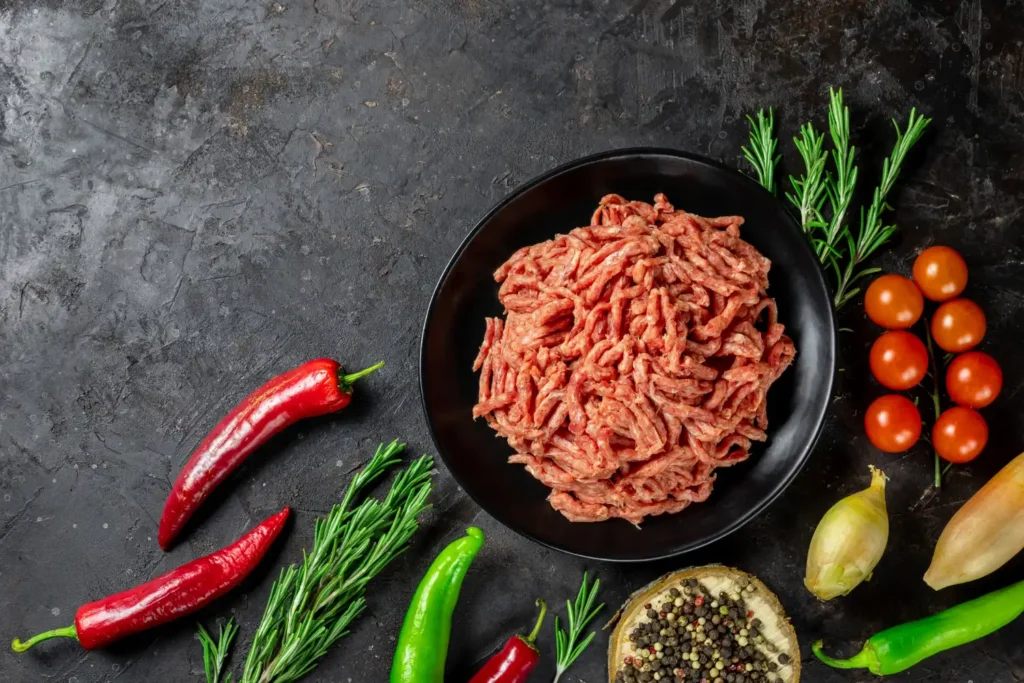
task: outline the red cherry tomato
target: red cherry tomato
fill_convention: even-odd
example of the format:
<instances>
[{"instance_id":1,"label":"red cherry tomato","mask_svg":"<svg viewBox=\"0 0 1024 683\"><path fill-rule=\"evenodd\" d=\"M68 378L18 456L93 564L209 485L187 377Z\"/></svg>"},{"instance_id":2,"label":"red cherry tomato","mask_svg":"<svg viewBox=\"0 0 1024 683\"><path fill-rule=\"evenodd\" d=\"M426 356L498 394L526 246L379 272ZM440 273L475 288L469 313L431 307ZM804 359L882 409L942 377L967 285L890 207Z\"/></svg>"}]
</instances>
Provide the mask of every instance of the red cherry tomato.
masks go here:
<instances>
[{"instance_id":1,"label":"red cherry tomato","mask_svg":"<svg viewBox=\"0 0 1024 683\"><path fill-rule=\"evenodd\" d=\"M909 389L921 382L928 370L929 359L925 345L918 337L909 332L898 330L884 333L876 340L871 349L869 359L872 372L876 379L884 386L890 389L899 391Z\"/></svg>"},{"instance_id":2,"label":"red cherry tomato","mask_svg":"<svg viewBox=\"0 0 1024 683\"><path fill-rule=\"evenodd\" d=\"M971 349L981 341L986 331L986 319L983 311L977 304L967 298L959 298L940 304L931 321L931 331L933 339L940 348L951 353L959 353Z\"/></svg>"},{"instance_id":3,"label":"red cherry tomato","mask_svg":"<svg viewBox=\"0 0 1024 683\"><path fill-rule=\"evenodd\" d=\"M977 409L986 407L993 402L1001 390L1003 377L999 364L987 353L972 351L958 356L951 362L946 374L946 389L951 399L957 404Z\"/></svg>"},{"instance_id":4,"label":"red cherry tomato","mask_svg":"<svg viewBox=\"0 0 1024 683\"><path fill-rule=\"evenodd\" d=\"M945 301L959 295L966 286L968 278L967 266L960 254L953 249L943 246L935 246L924 250L916 259L913 266L913 278L925 297L934 301Z\"/></svg>"},{"instance_id":5,"label":"red cherry tomato","mask_svg":"<svg viewBox=\"0 0 1024 683\"><path fill-rule=\"evenodd\" d=\"M871 283L865 295L865 310L870 319L878 325L887 329L902 329L910 327L920 318L924 307L924 302L921 292L911 280L899 275L888 274L880 277Z\"/></svg>"},{"instance_id":6,"label":"red cherry tomato","mask_svg":"<svg viewBox=\"0 0 1024 683\"><path fill-rule=\"evenodd\" d=\"M973 409L957 406L943 412L933 426L932 439L936 451L941 458L953 463L963 463L971 461L981 453L987 443L988 435L988 427L983 417Z\"/></svg>"},{"instance_id":7,"label":"red cherry tomato","mask_svg":"<svg viewBox=\"0 0 1024 683\"><path fill-rule=\"evenodd\" d=\"M880 450L891 453L897 453L907 450L916 443L920 436L922 426L920 414L916 406L907 398L898 394L889 394L876 399L868 408L865 418L865 429L870 442Z\"/></svg>"}]
</instances>

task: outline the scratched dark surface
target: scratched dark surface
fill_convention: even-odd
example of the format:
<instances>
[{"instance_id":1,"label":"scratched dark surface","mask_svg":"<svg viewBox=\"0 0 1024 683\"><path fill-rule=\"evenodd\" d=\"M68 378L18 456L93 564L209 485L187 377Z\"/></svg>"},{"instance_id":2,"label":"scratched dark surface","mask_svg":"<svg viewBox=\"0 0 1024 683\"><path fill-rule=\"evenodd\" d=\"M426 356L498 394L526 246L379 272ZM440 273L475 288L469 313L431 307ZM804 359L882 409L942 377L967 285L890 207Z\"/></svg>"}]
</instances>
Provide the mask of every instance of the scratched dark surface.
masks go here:
<instances>
[{"instance_id":1,"label":"scratched dark surface","mask_svg":"<svg viewBox=\"0 0 1024 683\"><path fill-rule=\"evenodd\" d=\"M432 511L412 549L371 586L368 613L307 681L386 681L397 630L416 582L437 551L472 522L490 537L467 582L456 615L447 679L462 680L511 633L531 623L535 595L557 602L573 593L585 568L598 572L612 606L663 571L715 560L757 573L778 592L798 628L808 682L868 681L867 673L831 671L810 659L809 644L821 636L842 652L881 628L924 615L1021 578L1021 558L984 581L935 594L920 581L939 531L957 506L1024 445L1019 343L1024 334L1024 242L1018 197L1024 187L1023 2L667 2L416 0L377 3L358 0L86 0L0 0L0 642L70 623L77 605L149 578L223 545L286 503L298 512L282 547L242 589L198 615L209 624L233 613L243 629L236 665L261 613L275 571L311 544L313 519L337 500L350 472L379 441L401 437L415 454L433 450L418 402L417 344L428 296L448 257L486 209L533 175L587 153L629 145L675 146L739 165L747 112L776 104L785 140L810 116L821 126L828 85L845 86L861 158L862 188L871 187L893 137L887 119L918 107L935 121L895 195L899 240L875 263L905 274L920 247L937 242L961 249L971 268L969 291L990 316L985 348L1008 370L1003 397L986 412L994 433L982 459L951 474L941 494L912 510L929 480L931 461L924 443L902 458L871 450L860 430L863 408L880 391L866 371L867 348L876 333L857 302L841 315L841 365L834 408L811 463L770 511L732 537L690 557L641 567L592 564L532 545L491 521L440 471ZM332 355L353 368L386 358L388 368L362 386L353 410L290 432L249 463L205 520L169 555L156 548L156 523L172 476L225 409L271 375L318 355ZM847 598L821 605L801 587L805 551L817 519L837 499L867 484L867 463L883 464L890 475L891 544L872 581ZM0 681L201 681L202 666L192 618L88 654L69 641L51 641L20 657L0 647ZM929 660L893 681L1024 681L1023 621L977 643ZM563 681L606 681L603 634ZM544 655L534 681L550 681L553 666L551 626L543 635ZM784 143L788 171L796 153Z\"/></svg>"}]
</instances>

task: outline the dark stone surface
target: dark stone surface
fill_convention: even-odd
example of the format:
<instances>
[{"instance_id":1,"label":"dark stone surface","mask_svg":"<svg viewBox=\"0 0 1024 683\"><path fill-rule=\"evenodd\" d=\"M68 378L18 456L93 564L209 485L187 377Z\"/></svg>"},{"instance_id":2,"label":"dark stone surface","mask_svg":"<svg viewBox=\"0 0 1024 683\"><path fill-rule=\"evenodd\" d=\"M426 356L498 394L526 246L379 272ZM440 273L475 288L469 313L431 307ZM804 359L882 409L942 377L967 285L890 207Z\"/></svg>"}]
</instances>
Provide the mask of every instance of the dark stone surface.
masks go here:
<instances>
[{"instance_id":1,"label":"dark stone surface","mask_svg":"<svg viewBox=\"0 0 1024 683\"><path fill-rule=\"evenodd\" d=\"M867 348L876 333L856 303L842 314L842 366L834 408L812 462L768 513L724 542L675 561L642 567L590 564L533 545L496 526L441 471L431 512L412 549L372 585L368 612L307 681L386 681L394 638L415 584L437 550L473 522L490 536L465 587L454 626L448 679L461 680L513 631L529 625L537 593L556 603L573 593L585 568L600 574L611 606L663 571L715 560L760 574L786 604L803 642L807 682L865 681L867 674L833 672L808 659L810 641L826 636L835 648L1021 578L1021 558L986 580L934 594L919 580L941 528L957 505L1024 445L1018 347L1024 331L1024 242L1019 234L1024 144L1022 3L944 2L612 2L282 0L278 3L231 0L0 0L0 641L68 624L78 604L124 588L218 547L287 502L298 511L286 542L264 571L200 616L206 623L233 613L249 638L278 567L311 545L313 519L337 500L350 472L379 441L401 436L415 453L432 450L418 402L416 343L429 293L446 260L477 218L511 189L541 171L590 152L636 144L677 146L739 165L745 113L774 103L786 139L810 116L821 125L828 85L845 86L868 189L893 138L887 120L917 106L935 121L895 197L899 239L875 264L906 274L919 247L938 242L960 248L971 268L970 293L989 313L986 348L1008 369L1004 395L986 413L993 428L991 444L979 462L953 472L940 496L913 510L931 472L926 443L902 457L883 456L869 447L859 426L866 403L880 391L866 372ZM354 368L384 357L389 367L362 387L354 409L290 432L245 468L203 524L169 555L156 548L155 530L170 479L220 414L267 377L317 355L332 355ZM872 580L848 599L819 604L801 586L805 550L818 518L836 499L867 484L867 463L884 464L890 475L891 546ZM189 619L100 652L84 653L69 641L49 643L24 656L0 648L0 679L7 681L200 681L201 653ZM982 641L928 661L893 681L1024 681L1024 625L1017 623ZM566 680L605 681L603 634ZM551 680L553 642L547 629L537 681ZM796 154L783 144L790 171Z\"/></svg>"}]
</instances>

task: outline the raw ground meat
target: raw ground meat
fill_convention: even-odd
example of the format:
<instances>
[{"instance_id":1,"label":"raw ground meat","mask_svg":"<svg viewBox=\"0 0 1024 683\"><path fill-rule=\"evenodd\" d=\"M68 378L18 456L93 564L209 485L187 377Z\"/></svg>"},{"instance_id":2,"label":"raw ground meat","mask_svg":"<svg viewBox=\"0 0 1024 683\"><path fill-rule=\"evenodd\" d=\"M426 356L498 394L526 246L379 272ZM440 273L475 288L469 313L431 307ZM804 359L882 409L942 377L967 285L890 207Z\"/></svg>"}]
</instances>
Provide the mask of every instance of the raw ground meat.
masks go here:
<instances>
[{"instance_id":1,"label":"raw ground meat","mask_svg":"<svg viewBox=\"0 0 1024 683\"><path fill-rule=\"evenodd\" d=\"M638 525L647 515L677 512L710 496L716 469L746 460L751 442L765 440L767 390L795 358L794 346L777 320L776 304L766 293L770 261L738 236L742 217L705 218L674 209L663 194L656 195L653 205L612 195L603 197L589 225L518 251L494 273L507 317L486 319L486 333L473 369L480 371L478 404L472 409L517 451L508 461L523 464L532 475L552 489L548 502L571 521L601 521L617 516Z\"/></svg>"}]
</instances>

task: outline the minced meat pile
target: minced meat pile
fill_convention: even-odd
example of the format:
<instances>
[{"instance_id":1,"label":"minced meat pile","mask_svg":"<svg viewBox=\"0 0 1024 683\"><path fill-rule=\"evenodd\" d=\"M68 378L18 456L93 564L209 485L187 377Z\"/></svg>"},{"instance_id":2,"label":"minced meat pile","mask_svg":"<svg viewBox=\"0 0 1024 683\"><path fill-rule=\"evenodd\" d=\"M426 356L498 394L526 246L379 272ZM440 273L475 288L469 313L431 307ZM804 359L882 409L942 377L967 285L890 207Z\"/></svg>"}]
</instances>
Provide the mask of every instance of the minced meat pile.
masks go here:
<instances>
[{"instance_id":1,"label":"minced meat pile","mask_svg":"<svg viewBox=\"0 0 1024 683\"><path fill-rule=\"evenodd\" d=\"M520 464L552 490L549 503L571 521L601 521L618 516L638 525L646 516L676 512L711 495L715 469L746 460L752 441L765 441L767 390L793 361L796 349L777 320L776 304L767 294L770 261L739 236L742 217L705 218L675 209L661 193L650 204L611 195L603 197L589 225L515 252L494 274L507 317L486 319L486 333L473 369L480 371L478 404L472 409L517 451L509 460Z\"/></svg>"}]
</instances>

